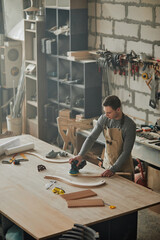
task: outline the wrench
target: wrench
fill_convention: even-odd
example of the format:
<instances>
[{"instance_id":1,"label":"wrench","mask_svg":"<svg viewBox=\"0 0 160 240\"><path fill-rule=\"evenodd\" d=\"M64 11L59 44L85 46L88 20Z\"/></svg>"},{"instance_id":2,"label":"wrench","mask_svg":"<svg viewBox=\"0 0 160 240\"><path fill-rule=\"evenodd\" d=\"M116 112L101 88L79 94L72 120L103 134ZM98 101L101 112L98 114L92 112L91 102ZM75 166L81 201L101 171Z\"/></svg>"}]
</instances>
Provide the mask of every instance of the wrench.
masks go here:
<instances>
[{"instance_id":1,"label":"wrench","mask_svg":"<svg viewBox=\"0 0 160 240\"><path fill-rule=\"evenodd\" d=\"M155 109L156 107L156 87L155 74L154 69L152 75L151 90L151 97L149 102L149 106L150 106Z\"/></svg>"}]
</instances>

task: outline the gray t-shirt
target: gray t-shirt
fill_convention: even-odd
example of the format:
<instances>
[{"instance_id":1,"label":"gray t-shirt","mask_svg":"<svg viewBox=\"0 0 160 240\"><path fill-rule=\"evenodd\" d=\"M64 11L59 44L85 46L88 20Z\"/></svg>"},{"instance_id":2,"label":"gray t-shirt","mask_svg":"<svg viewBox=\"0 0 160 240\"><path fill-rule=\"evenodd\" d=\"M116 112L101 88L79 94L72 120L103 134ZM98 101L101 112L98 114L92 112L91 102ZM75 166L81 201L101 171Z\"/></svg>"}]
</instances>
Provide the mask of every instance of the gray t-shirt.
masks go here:
<instances>
[{"instance_id":1,"label":"gray t-shirt","mask_svg":"<svg viewBox=\"0 0 160 240\"><path fill-rule=\"evenodd\" d=\"M112 172L121 171L122 168L124 163L126 162L129 157L131 153L134 143L136 135L136 125L133 120L126 115L123 115L122 119L120 120L111 119L107 118L105 114L104 114L99 117L99 118L96 125L91 132L91 133L87 138L83 144L81 149L78 155L84 156L91 148L96 140L104 129L105 128L120 128L122 132L123 144L123 150L121 154L118 158L114 164L110 169Z\"/></svg>"}]
</instances>

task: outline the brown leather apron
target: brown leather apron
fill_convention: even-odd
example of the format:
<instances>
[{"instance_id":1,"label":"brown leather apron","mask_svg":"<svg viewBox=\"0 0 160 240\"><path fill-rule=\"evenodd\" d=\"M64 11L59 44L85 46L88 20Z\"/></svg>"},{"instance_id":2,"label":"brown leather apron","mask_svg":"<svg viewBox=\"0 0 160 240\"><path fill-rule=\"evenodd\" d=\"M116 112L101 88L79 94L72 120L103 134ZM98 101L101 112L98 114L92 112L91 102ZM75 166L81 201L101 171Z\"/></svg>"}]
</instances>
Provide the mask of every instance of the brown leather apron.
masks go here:
<instances>
[{"instance_id":1,"label":"brown leather apron","mask_svg":"<svg viewBox=\"0 0 160 240\"><path fill-rule=\"evenodd\" d=\"M106 145L104 157L103 165L105 169L110 169L112 166L116 161L122 152L123 150L123 145L122 132L120 128L106 128L108 129L104 129L104 134L106 141ZM130 154L129 158L124 164L121 170L123 172L129 172L132 174L131 177L125 177L132 180L134 171L133 162L131 155Z\"/></svg>"}]
</instances>

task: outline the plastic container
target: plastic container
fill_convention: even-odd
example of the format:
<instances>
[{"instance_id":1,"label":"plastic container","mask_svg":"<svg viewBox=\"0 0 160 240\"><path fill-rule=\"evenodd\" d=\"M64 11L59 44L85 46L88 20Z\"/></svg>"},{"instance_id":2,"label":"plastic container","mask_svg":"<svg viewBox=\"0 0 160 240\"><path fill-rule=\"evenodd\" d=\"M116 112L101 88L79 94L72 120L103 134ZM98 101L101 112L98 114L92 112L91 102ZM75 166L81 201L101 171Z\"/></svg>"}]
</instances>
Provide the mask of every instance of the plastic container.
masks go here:
<instances>
[{"instance_id":1,"label":"plastic container","mask_svg":"<svg viewBox=\"0 0 160 240\"><path fill-rule=\"evenodd\" d=\"M6 118L7 122L7 130L13 132L14 135L21 135L22 133L22 118L12 118L9 114Z\"/></svg>"}]
</instances>

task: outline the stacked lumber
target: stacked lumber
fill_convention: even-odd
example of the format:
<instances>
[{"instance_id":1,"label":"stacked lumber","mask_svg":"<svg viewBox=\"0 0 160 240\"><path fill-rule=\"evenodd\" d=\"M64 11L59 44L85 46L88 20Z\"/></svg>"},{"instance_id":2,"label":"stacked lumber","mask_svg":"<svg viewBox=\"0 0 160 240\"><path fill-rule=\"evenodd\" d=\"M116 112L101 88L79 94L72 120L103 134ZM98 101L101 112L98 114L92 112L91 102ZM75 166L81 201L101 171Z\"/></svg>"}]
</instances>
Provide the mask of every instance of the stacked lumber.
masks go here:
<instances>
[{"instance_id":1,"label":"stacked lumber","mask_svg":"<svg viewBox=\"0 0 160 240\"><path fill-rule=\"evenodd\" d=\"M68 59L71 60L94 60L94 58L93 54L92 54L88 51L70 51L68 52L67 53Z\"/></svg>"}]
</instances>

